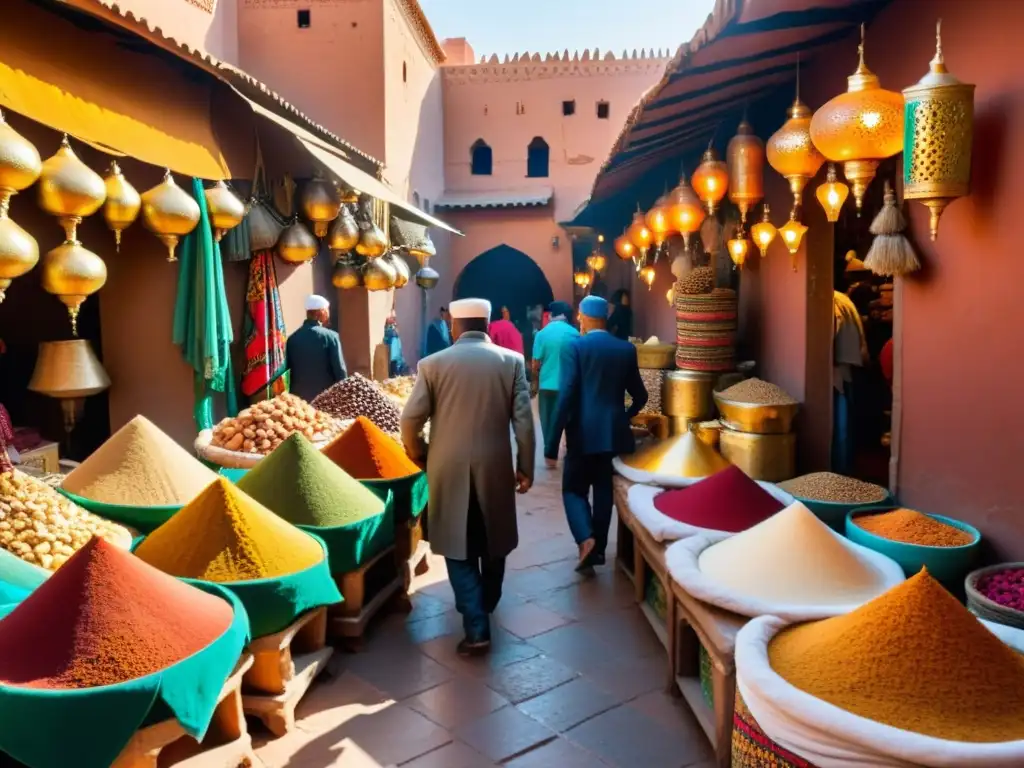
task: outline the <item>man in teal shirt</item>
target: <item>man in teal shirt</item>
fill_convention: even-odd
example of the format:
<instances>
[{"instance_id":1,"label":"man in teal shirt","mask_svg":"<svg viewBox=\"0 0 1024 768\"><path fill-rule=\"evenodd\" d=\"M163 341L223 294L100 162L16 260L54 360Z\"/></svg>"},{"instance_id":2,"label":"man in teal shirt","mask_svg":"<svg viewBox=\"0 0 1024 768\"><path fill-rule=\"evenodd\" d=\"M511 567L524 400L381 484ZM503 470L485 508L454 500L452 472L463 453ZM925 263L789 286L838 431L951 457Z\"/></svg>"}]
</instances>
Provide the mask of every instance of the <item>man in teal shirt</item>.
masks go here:
<instances>
[{"instance_id":1,"label":"man in teal shirt","mask_svg":"<svg viewBox=\"0 0 1024 768\"><path fill-rule=\"evenodd\" d=\"M561 301L554 301L549 307L550 319L548 324L535 335L533 347L533 381L538 393L538 402L542 433L546 441L553 426L558 396L563 350L573 340L579 337L579 333L571 323L573 311L570 305Z\"/></svg>"}]
</instances>

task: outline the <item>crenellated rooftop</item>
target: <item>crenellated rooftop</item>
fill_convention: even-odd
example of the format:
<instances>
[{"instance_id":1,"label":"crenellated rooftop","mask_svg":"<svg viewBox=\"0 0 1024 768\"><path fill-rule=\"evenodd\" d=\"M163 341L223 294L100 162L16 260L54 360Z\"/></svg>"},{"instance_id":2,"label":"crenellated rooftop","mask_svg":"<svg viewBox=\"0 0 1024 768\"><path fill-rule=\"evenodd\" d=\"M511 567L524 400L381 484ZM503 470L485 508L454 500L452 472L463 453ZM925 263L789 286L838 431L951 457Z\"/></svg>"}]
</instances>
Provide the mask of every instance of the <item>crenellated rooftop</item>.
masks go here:
<instances>
[{"instance_id":1,"label":"crenellated rooftop","mask_svg":"<svg viewBox=\"0 0 1024 768\"><path fill-rule=\"evenodd\" d=\"M441 70L446 80L455 82L527 80L571 76L588 76L632 73L664 68L672 55L671 51L659 49L634 49L631 53L624 50L620 56L611 51L602 52L598 48L550 53L525 52L505 55L502 59L496 54L480 56L477 62L471 48L459 39L462 56L449 56L449 61L442 65ZM456 41L445 41L446 47Z\"/></svg>"}]
</instances>

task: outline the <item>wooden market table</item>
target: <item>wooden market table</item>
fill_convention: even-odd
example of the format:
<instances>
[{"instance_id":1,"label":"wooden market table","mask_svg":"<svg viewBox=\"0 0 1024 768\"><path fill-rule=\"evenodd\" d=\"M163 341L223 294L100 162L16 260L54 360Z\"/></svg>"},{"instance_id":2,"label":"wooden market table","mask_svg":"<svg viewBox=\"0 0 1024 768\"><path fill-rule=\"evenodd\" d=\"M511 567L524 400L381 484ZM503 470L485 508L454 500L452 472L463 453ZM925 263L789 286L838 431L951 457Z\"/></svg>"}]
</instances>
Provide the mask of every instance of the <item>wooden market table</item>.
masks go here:
<instances>
[{"instance_id":1,"label":"wooden market table","mask_svg":"<svg viewBox=\"0 0 1024 768\"><path fill-rule=\"evenodd\" d=\"M654 632L665 649L668 662L668 686L674 689L676 677L674 648L677 625L675 602L671 597L670 584L665 558L666 545L657 541L634 517L628 505L628 491L633 483L617 475L613 480L614 498L618 521L616 552L616 563L634 586L634 596L642 613L651 625ZM665 618L661 617L646 600L648 577L654 580L665 598Z\"/></svg>"}]
</instances>

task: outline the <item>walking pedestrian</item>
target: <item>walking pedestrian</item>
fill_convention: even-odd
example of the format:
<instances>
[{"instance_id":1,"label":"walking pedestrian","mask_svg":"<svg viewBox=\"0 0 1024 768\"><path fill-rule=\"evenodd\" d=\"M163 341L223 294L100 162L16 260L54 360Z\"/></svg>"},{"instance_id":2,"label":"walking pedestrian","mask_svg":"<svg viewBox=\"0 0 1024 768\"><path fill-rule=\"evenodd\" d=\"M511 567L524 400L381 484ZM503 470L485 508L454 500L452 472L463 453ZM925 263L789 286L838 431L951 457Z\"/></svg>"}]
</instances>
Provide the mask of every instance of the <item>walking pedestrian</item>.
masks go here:
<instances>
[{"instance_id":1,"label":"walking pedestrian","mask_svg":"<svg viewBox=\"0 0 1024 768\"><path fill-rule=\"evenodd\" d=\"M530 397L523 356L493 344L487 334L491 303L480 299L462 299L450 304L455 344L420 361L416 383L402 414L401 429L405 449L415 461L425 461L429 488L428 533L433 551L445 557L458 612L462 613L465 636L457 648L461 655L480 655L490 648L490 618L500 599L506 558L518 545L515 493L525 494L533 483L536 446ZM431 425L429 447L421 435L428 419ZM513 460L509 426L515 434L516 456Z\"/></svg>"},{"instance_id":2,"label":"walking pedestrian","mask_svg":"<svg viewBox=\"0 0 1024 768\"><path fill-rule=\"evenodd\" d=\"M286 358L290 374L290 388L293 393L309 402L326 389L347 377L339 334L327 327L330 321L329 304L327 299L318 295L309 295L305 302L307 318L301 327L286 340Z\"/></svg>"},{"instance_id":3,"label":"walking pedestrian","mask_svg":"<svg viewBox=\"0 0 1024 768\"><path fill-rule=\"evenodd\" d=\"M600 297L588 296L580 304L580 328L584 335L568 344L561 365L559 393L552 431L545 436L545 459L549 467L555 467L562 433L566 435L566 452L562 481L563 501L569 526L579 550L578 571L590 571L594 565L604 565L613 503L612 460L616 455L633 452L635 445L630 423L648 401L648 394L640 375L635 346L607 332L608 302ZM633 399L628 409L625 405L626 393Z\"/></svg>"},{"instance_id":4,"label":"walking pedestrian","mask_svg":"<svg viewBox=\"0 0 1024 768\"><path fill-rule=\"evenodd\" d=\"M488 334L494 344L524 355L524 346L522 333L511 320L511 314L508 307L503 306L498 316L489 324Z\"/></svg>"},{"instance_id":5,"label":"walking pedestrian","mask_svg":"<svg viewBox=\"0 0 1024 768\"><path fill-rule=\"evenodd\" d=\"M425 350L424 357L435 353L451 346L451 336L449 327L450 317L447 307L441 307L438 315L430 324L427 331Z\"/></svg>"},{"instance_id":6,"label":"walking pedestrian","mask_svg":"<svg viewBox=\"0 0 1024 768\"><path fill-rule=\"evenodd\" d=\"M533 378L538 395L538 406L543 442L547 445L550 433L554 427L555 409L557 405L561 372L561 363L567 346L581 335L571 323L573 312L571 305L561 301L554 301L549 306L550 322L536 334L533 352Z\"/></svg>"}]
</instances>

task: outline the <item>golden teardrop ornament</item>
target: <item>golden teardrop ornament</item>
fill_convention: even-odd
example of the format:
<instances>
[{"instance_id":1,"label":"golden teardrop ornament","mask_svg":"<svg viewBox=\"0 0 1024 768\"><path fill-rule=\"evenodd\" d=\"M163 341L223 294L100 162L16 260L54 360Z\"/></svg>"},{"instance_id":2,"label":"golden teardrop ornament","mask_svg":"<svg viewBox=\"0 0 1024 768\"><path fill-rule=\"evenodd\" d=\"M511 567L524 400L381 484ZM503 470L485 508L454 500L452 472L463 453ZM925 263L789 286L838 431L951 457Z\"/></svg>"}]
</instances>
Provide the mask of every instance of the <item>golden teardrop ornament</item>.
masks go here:
<instances>
[{"instance_id":1,"label":"golden teardrop ornament","mask_svg":"<svg viewBox=\"0 0 1024 768\"><path fill-rule=\"evenodd\" d=\"M328 248L337 253L348 253L353 250L360 240L360 230L355 218L348 206L343 206L330 228L328 239Z\"/></svg>"},{"instance_id":2,"label":"golden teardrop ornament","mask_svg":"<svg viewBox=\"0 0 1024 768\"><path fill-rule=\"evenodd\" d=\"M122 232L135 222L141 209L141 196L125 177L116 161L112 161L107 176L104 180L106 191L106 199L103 210L104 217L108 227L114 232L116 248L118 252L121 241Z\"/></svg>"},{"instance_id":3,"label":"golden teardrop ornament","mask_svg":"<svg viewBox=\"0 0 1024 768\"><path fill-rule=\"evenodd\" d=\"M300 264L310 261L317 255L319 248L319 242L304 224L296 218L282 233L277 244L277 253L283 261L294 264Z\"/></svg>"},{"instance_id":4,"label":"golden teardrop ornament","mask_svg":"<svg viewBox=\"0 0 1024 768\"><path fill-rule=\"evenodd\" d=\"M213 187L207 188L204 192L214 236L215 241L219 242L225 233L238 226L246 216L246 207L242 200L232 192L225 182L221 179Z\"/></svg>"},{"instance_id":5,"label":"golden teardrop ornament","mask_svg":"<svg viewBox=\"0 0 1024 768\"><path fill-rule=\"evenodd\" d=\"M363 281L368 291L386 291L395 286L397 275L395 268L385 259L375 258L368 261L363 269Z\"/></svg>"},{"instance_id":6,"label":"golden teardrop ornament","mask_svg":"<svg viewBox=\"0 0 1024 768\"><path fill-rule=\"evenodd\" d=\"M60 301L66 305L74 336L78 336L77 321L81 305L87 297L99 291L107 280L107 269L105 263L99 256L85 248L77 238L77 222L69 221L66 227L66 238L63 243L50 251L43 258L41 267L42 287L49 293L57 296Z\"/></svg>"},{"instance_id":7,"label":"golden teardrop ornament","mask_svg":"<svg viewBox=\"0 0 1024 768\"><path fill-rule=\"evenodd\" d=\"M411 276L411 272L407 263L401 254L397 253L392 253L388 258L389 263L396 270L396 277L394 285L395 288L402 288L409 283Z\"/></svg>"},{"instance_id":8,"label":"golden teardrop ornament","mask_svg":"<svg viewBox=\"0 0 1024 768\"><path fill-rule=\"evenodd\" d=\"M33 145L10 126L5 120L2 112L0 112L0 198L5 196L8 198L32 185L39 177L42 170L42 164L39 153Z\"/></svg>"},{"instance_id":9,"label":"golden teardrop ornament","mask_svg":"<svg viewBox=\"0 0 1024 768\"><path fill-rule=\"evenodd\" d=\"M107 194L104 180L77 157L71 146L66 133L57 152L43 163L38 185L39 202L44 211L59 218L66 231L72 223L76 225L84 218L93 214L103 205Z\"/></svg>"},{"instance_id":10,"label":"golden teardrop ornament","mask_svg":"<svg viewBox=\"0 0 1024 768\"><path fill-rule=\"evenodd\" d=\"M374 260L383 255L387 249L387 239L383 231L373 221L367 221L360 225L361 231L359 241L355 248L357 253L369 259Z\"/></svg>"},{"instance_id":11,"label":"golden teardrop ornament","mask_svg":"<svg viewBox=\"0 0 1024 768\"><path fill-rule=\"evenodd\" d=\"M792 211L795 213L802 203L803 192L809 180L817 174L826 159L815 146L810 136L811 110L797 97L787 112L787 119L783 126L770 137L766 146L766 155L769 165L787 180L793 197Z\"/></svg>"},{"instance_id":12,"label":"golden teardrop ornament","mask_svg":"<svg viewBox=\"0 0 1024 768\"><path fill-rule=\"evenodd\" d=\"M319 238L326 237L330 223L338 217L342 204L342 197L338 188L334 183L325 179L318 173L303 186L300 202L304 216L313 224L314 234Z\"/></svg>"},{"instance_id":13,"label":"golden teardrop ornament","mask_svg":"<svg viewBox=\"0 0 1024 768\"><path fill-rule=\"evenodd\" d=\"M142 195L142 214L145 225L152 232L164 243L168 250L168 262L177 261L175 250L180 238L191 233L199 223L201 213L198 203L190 195L177 185L170 170L166 169L162 182Z\"/></svg>"},{"instance_id":14,"label":"golden teardrop ornament","mask_svg":"<svg viewBox=\"0 0 1024 768\"><path fill-rule=\"evenodd\" d=\"M333 286L341 290L350 290L360 287L363 283L363 279L362 274L359 269L350 262L346 260L340 260L335 264L332 276L332 282Z\"/></svg>"}]
</instances>

